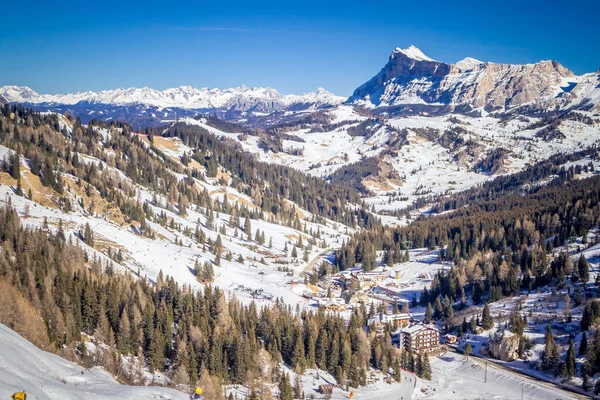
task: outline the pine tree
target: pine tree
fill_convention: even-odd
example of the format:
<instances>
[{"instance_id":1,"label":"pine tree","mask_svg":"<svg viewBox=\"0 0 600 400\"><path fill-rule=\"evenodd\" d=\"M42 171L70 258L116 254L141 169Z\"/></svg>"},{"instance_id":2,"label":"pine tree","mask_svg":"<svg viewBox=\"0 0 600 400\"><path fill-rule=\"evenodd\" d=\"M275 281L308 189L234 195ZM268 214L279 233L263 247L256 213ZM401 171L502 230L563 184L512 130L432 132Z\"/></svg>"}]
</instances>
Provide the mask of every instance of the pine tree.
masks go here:
<instances>
[{"instance_id":1,"label":"pine tree","mask_svg":"<svg viewBox=\"0 0 600 400\"><path fill-rule=\"evenodd\" d=\"M423 377L423 358L421 354L419 354L421 353L417 354L414 367L414 371L417 376L422 377Z\"/></svg>"},{"instance_id":2,"label":"pine tree","mask_svg":"<svg viewBox=\"0 0 600 400\"><path fill-rule=\"evenodd\" d=\"M494 325L494 321L490 311L488 303L485 303L484 306L482 314L482 318L481 322L482 326L485 330L491 329Z\"/></svg>"},{"instance_id":3,"label":"pine tree","mask_svg":"<svg viewBox=\"0 0 600 400\"><path fill-rule=\"evenodd\" d=\"M578 351L578 355L580 356L584 356L587 352L587 338L586 333L584 330L582 333L582 336L580 344Z\"/></svg>"},{"instance_id":4,"label":"pine tree","mask_svg":"<svg viewBox=\"0 0 600 400\"><path fill-rule=\"evenodd\" d=\"M281 377L279 384L280 397L278 397L282 400L293 400L293 390L289 380L289 376L287 373L283 373Z\"/></svg>"},{"instance_id":5,"label":"pine tree","mask_svg":"<svg viewBox=\"0 0 600 400\"><path fill-rule=\"evenodd\" d=\"M252 230L251 226L250 217L246 217L244 227L244 231L249 237L250 238L252 234Z\"/></svg>"},{"instance_id":6,"label":"pine tree","mask_svg":"<svg viewBox=\"0 0 600 400\"><path fill-rule=\"evenodd\" d=\"M464 349L464 354L467 358L471 355L472 351L472 347L470 343L467 343Z\"/></svg>"},{"instance_id":7,"label":"pine tree","mask_svg":"<svg viewBox=\"0 0 600 400\"><path fill-rule=\"evenodd\" d=\"M550 325L547 325L545 336L545 347L542 353L540 365L541 369L545 371L552 371L555 373L557 372L557 368L560 367L560 355L558 346L555 343L552 331Z\"/></svg>"},{"instance_id":8,"label":"pine tree","mask_svg":"<svg viewBox=\"0 0 600 400\"><path fill-rule=\"evenodd\" d=\"M569 345L565 362L566 370L566 375L564 375L568 378L572 378L576 375L575 352L573 339L571 338L569 342Z\"/></svg>"},{"instance_id":9,"label":"pine tree","mask_svg":"<svg viewBox=\"0 0 600 400\"><path fill-rule=\"evenodd\" d=\"M24 195L21 184L21 178L20 175L17 179L17 186L15 192L16 195L21 197Z\"/></svg>"},{"instance_id":10,"label":"pine tree","mask_svg":"<svg viewBox=\"0 0 600 400\"><path fill-rule=\"evenodd\" d=\"M431 303L427 303L427 307L424 320L424 323L428 324L432 322L432 316L433 312L432 310Z\"/></svg>"},{"instance_id":11,"label":"pine tree","mask_svg":"<svg viewBox=\"0 0 600 400\"><path fill-rule=\"evenodd\" d=\"M16 151L11 158L10 167L10 173L12 178L18 181L21 175L20 172L20 154Z\"/></svg>"},{"instance_id":12,"label":"pine tree","mask_svg":"<svg viewBox=\"0 0 600 400\"><path fill-rule=\"evenodd\" d=\"M427 354L426 352L422 358L422 375L421 377L426 380L431 380L432 374L428 352Z\"/></svg>"},{"instance_id":13,"label":"pine tree","mask_svg":"<svg viewBox=\"0 0 600 400\"><path fill-rule=\"evenodd\" d=\"M580 280L585 284L589 281L589 264L583 254L579 257L577 268L579 275Z\"/></svg>"}]
</instances>

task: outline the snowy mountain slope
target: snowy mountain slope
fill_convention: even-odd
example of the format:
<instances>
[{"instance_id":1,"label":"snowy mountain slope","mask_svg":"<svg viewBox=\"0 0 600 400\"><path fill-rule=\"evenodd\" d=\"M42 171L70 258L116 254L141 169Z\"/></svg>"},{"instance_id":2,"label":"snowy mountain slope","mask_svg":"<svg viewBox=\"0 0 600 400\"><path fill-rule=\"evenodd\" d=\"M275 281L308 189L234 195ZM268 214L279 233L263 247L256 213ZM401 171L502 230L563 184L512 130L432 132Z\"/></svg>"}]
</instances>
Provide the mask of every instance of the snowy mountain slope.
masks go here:
<instances>
[{"instance_id":1,"label":"snowy mountain slope","mask_svg":"<svg viewBox=\"0 0 600 400\"><path fill-rule=\"evenodd\" d=\"M431 112L446 113L454 110L469 113L513 110L526 106L525 112L541 111L578 106L585 102L599 103L596 97L590 96L589 91L597 87L600 78L594 80L594 74L577 76L555 61L541 61L535 64L513 65L479 61L468 57L455 64L436 61L426 56L416 47L412 46L407 49L395 49L389 58L388 62L378 74L355 90L347 102L370 108L384 108L395 107L405 114L426 111ZM427 108L407 109L401 105L412 105L431 106ZM385 109L389 113L395 109Z\"/></svg>"},{"instance_id":2,"label":"snowy mountain slope","mask_svg":"<svg viewBox=\"0 0 600 400\"><path fill-rule=\"evenodd\" d=\"M85 369L54 354L39 349L5 325L0 324L0 398L9 399L12 394L19 391L25 391L29 399L48 400L57 400L122 399L126 398L139 399L187 400L190 396L169 388L157 387L131 386L121 385L106 371L98 367L90 369Z\"/></svg>"},{"instance_id":3,"label":"snowy mountain slope","mask_svg":"<svg viewBox=\"0 0 600 400\"><path fill-rule=\"evenodd\" d=\"M127 184L136 188L139 200L146 203L155 215L163 215L173 222L173 226L148 220L147 225L156 233L152 239L140 234L134 224L126 223L120 211L97 195L87 196L71 175L63 174L66 194L72 205L71 212L64 212L57 207L59 195L50 189L38 190L41 185L30 183L29 160L22 160L21 172L24 192L32 188L34 201L15 194L15 181L6 172L0 173L0 206L10 205L16 208L28 226L39 227L46 223L55 231L61 223L66 234L100 258L109 262L109 253L121 250L124 261L112 261L119 270L131 272L155 282L160 273L173 277L179 284L198 289L204 287L193 274L195 263L215 263L215 257L189 233L198 229L205 235L207 241L217 242L219 234L223 241L223 257L220 261L220 267L215 266L215 278L213 283L231 296L235 295L243 302L252 302L251 291L261 289L275 298L283 298L287 304L307 305L307 301L301 296L306 287L303 283L293 286L286 284L290 279L288 271L297 276L311 262L318 264L326 248L332 250L340 247L354 229L329 220L319 223L311 222L312 214L290 201L290 208L294 206L307 233L267 219L252 221L253 237L257 229L266 233L265 244L260 244L243 234L240 227L230 225L231 213L221 212L214 219L212 227L207 223L206 209L190 206L184 216L175 209L167 207L168 199L132 182L123 172L94 157L79 153L79 159L87 165L102 165L102 169L117 176ZM193 183L199 192L205 191L213 201L222 203L226 194L229 207L237 205L252 210L260 210L249 197L219 180L231 174L222 168L217 178L193 179ZM192 151L177 138L156 137L154 146L173 161L182 166L180 157ZM91 248L78 238L87 223L94 232L96 247ZM291 253L300 236L305 244L315 239L315 245L311 245L304 250L298 249L298 258L292 258ZM13 151L0 146L0 158ZM186 174L174 173L181 182L186 178ZM308 232L319 232L319 240L313 238ZM190 162L190 167L202 170L200 166ZM258 303L269 304L267 300L255 299ZM229 251L232 255L231 261L224 258ZM93 203L95 213L89 213ZM303 260L305 252L309 261ZM102 135L110 135L106 130ZM238 261L241 256L245 262Z\"/></svg>"},{"instance_id":4,"label":"snowy mountain slope","mask_svg":"<svg viewBox=\"0 0 600 400\"><path fill-rule=\"evenodd\" d=\"M391 210L408 206L416 199L431 195L442 195L461 191L501 175L521 171L528 165L544 160L555 154L571 152L600 144L600 116L592 112L575 111L554 122L531 117L523 117L506 120L493 117L471 117L462 115L398 117L383 119L380 125L366 136L351 136L349 132L367 119L350 106L343 105L325 112L335 124L333 128L323 125L324 129L306 128L288 130L286 134L298 139L282 139L283 151L266 150L260 146L261 137L223 132L207 124L206 119L183 118L180 122L201 127L218 136L236 141L247 151L255 154L262 161L290 166L317 176L328 178L334 173L352 167L352 163L363 163L374 157L393 169L386 174L373 175L362 182L371 193L368 202L379 210ZM488 170L486 161L493 161L496 152L498 156L496 167ZM549 136L546 132L555 132Z\"/></svg>"}]
</instances>

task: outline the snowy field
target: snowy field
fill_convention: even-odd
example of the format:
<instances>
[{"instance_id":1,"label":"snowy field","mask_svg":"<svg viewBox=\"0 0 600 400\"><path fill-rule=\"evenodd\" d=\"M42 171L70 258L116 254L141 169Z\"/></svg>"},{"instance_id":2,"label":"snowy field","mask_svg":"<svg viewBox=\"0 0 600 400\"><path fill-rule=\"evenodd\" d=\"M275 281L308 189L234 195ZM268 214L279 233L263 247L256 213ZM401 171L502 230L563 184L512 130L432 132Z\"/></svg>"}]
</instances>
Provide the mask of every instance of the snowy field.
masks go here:
<instances>
[{"instance_id":1,"label":"snowy field","mask_svg":"<svg viewBox=\"0 0 600 400\"><path fill-rule=\"evenodd\" d=\"M579 398L569 393L499 368L488 362L487 375L484 361L472 358L467 359L463 356L452 352L448 352L438 357L431 357L432 375L432 381L419 380L413 398L417 399L448 400L471 399L491 399L500 400L525 399L546 399L550 400Z\"/></svg>"},{"instance_id":2,"label":"snowy field","mask_svg":"<svg viewBox=\"0 0 600 400\"><path fill-rule=\"evenodd\" d=\"M77 400L104 399L108 400L137 399L188 400L190 396L172 389L159 387L140 387L120 385L109 373L98 367L87 370L58 356L39 349L3 324L0 324L0 399L9 399L12 394L19 391L26 391L29 400Z\"/></svg>"}]
</instances>

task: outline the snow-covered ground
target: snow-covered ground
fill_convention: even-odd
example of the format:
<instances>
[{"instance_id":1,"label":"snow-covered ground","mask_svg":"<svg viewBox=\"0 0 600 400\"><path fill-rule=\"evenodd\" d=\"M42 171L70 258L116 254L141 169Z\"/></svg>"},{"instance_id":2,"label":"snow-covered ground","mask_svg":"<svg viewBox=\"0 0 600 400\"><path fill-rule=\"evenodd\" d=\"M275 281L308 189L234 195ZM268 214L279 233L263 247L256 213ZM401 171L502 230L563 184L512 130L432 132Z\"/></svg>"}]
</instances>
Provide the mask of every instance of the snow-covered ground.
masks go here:
<instances>
[{"instance_id":1,"label":"snow-covered ground","mask_svg":"<svg viewBox=\"0 0 600 400\"><path fill-rule=\"evenodd\" d=\"M524 118L505 121L491 117L470 117L461 115L396 117L385 119L386 124L374 129L369 136L350 136L348 130L367 118L348 105L340 105L326 112L333 123L342 124L328 132L311 132L309 127L285 133L298 137L303 141L283 140L283 149L303 149L303 154L295 155L284 152L275 153L259 148L259 137L247 136L240 140L239 133L228 133L207 125L206 120L185 118L179 121L203 127L213 134L238 141L244 150L257 155L261 161L289 166L317 176L327 177L336 170L369 157L378 156L388 148L388 140L399 131L408 132L407 141L398 149L384 155L382 159L395 170L400 179L366 180L365 185L376 194L366 200L378 210L394 210L408 206L415 200L423 196L455 193L493 179L497 176L521 171L528 165L544 160L555 154L568 153L600 143L600 120L590 112L577 111L577 113L594 121L591 125L571 120L562 121L557 128L566 137L547 140L536 136L543 127L532 128L533 123L539 122L539 118ZM451 129L460 129L459 136L463 143L455 148L450 149L426 138L419 131L428 129L438 130L433 136L438 137ZM493 150L503 148L506 152L502 167L494 173L478 171L473 167ZM397 223L393 217L388 223Z\"/></svg>"},{"instance_id":2,"label":"snow-covered ground","mask_svg":"<svg viewBox=\"0 0 600 400\"><path fill-rule=\"evenodd\" d=\"M90 369L85 369L54 354L39 349L3 324L0 324L0 399L9 399L12 394L19 391L26 391L28 399L49 400L133 399L189 400L189 395L169 388L130 386L121 385L106 371L98 367Z\"/></svg>"},{"instance_id":3,"label":"snow-covered ground","mask_svg":"<svg viewBox=\"0 0 600 400\"><path fill-rule=\"evenodd\" d=\"M0 185L0 205L10 204L18 210L26 225L40 227L46 221L51 229L56 230L61 220L66 233L79 244L105 260L108 248L115 253L120 249L125 258L118 267L155 281L159 273L173 277L180 285L186 284L197 290L203 286L193 274L194 263L215 262L215 257L192 238L182 232L187 228L192 234L197 228L203 231L207 238L215 242L220 233L223 244L223 250L220 267L213 265L215 274L214 284L222 288L227 294L247 303L254 300L261 304L268 304L269 300L251 298L252 290L262 289L269 297L282 299L288 304L303 306L307 302L302 296L303 278L298 275L310 264L317 265L323 250L339 248L353 230L343 225L330 221L320 224L302 220L307 232L264 220L251 220L253 240L257 229L265 234L265 244L260 244L248 238L239 227L230 226L230 215L223 212L215 214L213 227L208 227L206 215L194 206L189 207L185 216L179 215L176 209L170 210L165 207L166 199L158 196L158 204L150 204L151 208L156 215L163 213L180 228L175 229L148 221L148 225L155 233L154 239L141 235L133 225L115 220L105 211L91 215L88 209L78 204L84 194L76 191L75 178L65 175L69 187L66 194L71 197L73 212L64 212L51 205L50 198L46 206L16 195L10 185ZM257 210L251 198L226 185L219 184L215 178L206 181L194 180L199 191L207 191L213 201L222 201L226 193L231 208L236 204ZM164 139L161 149L174 159L191 150L176 140ZM150 202L157 198L149 190L133 183L119 171L103 163L103 167L138 189L140 200ZM76 237L88 222L95 234L96 249L90 248ZM304 246L308 245L311 230L315 234L319 232L316 244L309 249L297 249L298 259L292 259L291 252L301 235ZM101 163L96 158L80 155L85 163ZM300 216L310 219L313 215L296 206ZM27 160L22 160L22 174L28 175ZM228 261L224 258L228 252L232 252L232 260ZM0 146L0 154L7 154L9 150ZM293 279L300 281L292 287L288 282ZM240 255L245 259L243 264L237 261ZM308 261L302 261L306 250ZM40 197L34 192L34 198L39 201ZM184 179L184 175L178 174L178 179ZM240 218L240 224L244 225L244 218Z\"/></svg>"},{"instance_id":4,"label":"snow-covered ground","mask_svg":"<svg viewBox=\"0 0 600 400\"><path fill-rule=\"evenodd\" d=\"M413 398L418 399L428 398L433 400L484 399L508 400L519 399L568 399L577 398L569 393L500 368L488 363L486 375L485 362L471 357L467 360L464 356L451 352L447 352L438 357L432 357L430 360L432 368L432 381L426 381L419 379Z\"/></svg>"}]
</instances>

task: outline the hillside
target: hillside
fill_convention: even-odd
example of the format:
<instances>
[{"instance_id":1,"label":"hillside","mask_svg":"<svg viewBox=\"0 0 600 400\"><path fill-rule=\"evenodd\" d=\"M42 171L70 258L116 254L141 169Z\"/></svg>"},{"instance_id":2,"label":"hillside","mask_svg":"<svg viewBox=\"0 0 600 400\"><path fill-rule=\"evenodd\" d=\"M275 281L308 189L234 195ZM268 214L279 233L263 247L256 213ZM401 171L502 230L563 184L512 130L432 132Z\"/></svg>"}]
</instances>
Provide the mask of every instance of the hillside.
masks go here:
<instances>
[{"instance_id":1,"label":"hillside","mask_svg":"<svg viewBox=\"0 0 600 400\"><path fill-rule=\"evenodd\" d=\"M0 370L0 382L11 382L8 391L44 385L46 397L79 396L84 384L100 398L119 393L177 399L177 392L116 386L164 384L187 393L198 384L206 388L208 399L229 395L290 399L323 394L320 385L330 384L334 398L368 398L490 396L490 387L477 384L458 395L456 381L481 372L481 361L458 358L453 352L470 352L478 358L491 359L499 342L512 340L514 358L490 375L496 395L512 398L516 392L502 387L529 374L549 383L527 382L527 388L540 397L552 397L552 385L570 390L600 393L600 307L598 303L599 212L600 74L575 75L554 60L524 65L499 64L466 58L455 64L436 61L414 46L394 50L384 68L345 100L322 89L303 95L284 95L270 88L200 89L187 86L159 91L147 87L58 95L39 94L26 87L5 86L0 93L0 136L0 304L0 336L8 338L0 353L8 358L30 357L43 366L62 362L52 352L89 369L64 361L54 374L25 363L22 368ZM454 336L457 343L436 344L431 356L401 349L391 336L400 334L395 323L378 323L375 318L409 313L408 324L426 323L431 330ZM35 350L6 326L48 353Z\"/></svg>"},{"instance_id":2,"label":"hillside","mask_svg":"<svg viewBox=\"0 0 600 400\"><path fill-rule=\"evenodd\" d=\"M189 395L167 388L131 386L120 385L110 374L98 367L87 369L66 360L54 354L41 350L4 325L0 323L0 358L2 362L0 366L0 397L8 399L13 393L25 390L29 398L44 400L72 399L74 400L131 398L185 400L189 399Z\"/></svg>"}]
</instances>

